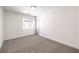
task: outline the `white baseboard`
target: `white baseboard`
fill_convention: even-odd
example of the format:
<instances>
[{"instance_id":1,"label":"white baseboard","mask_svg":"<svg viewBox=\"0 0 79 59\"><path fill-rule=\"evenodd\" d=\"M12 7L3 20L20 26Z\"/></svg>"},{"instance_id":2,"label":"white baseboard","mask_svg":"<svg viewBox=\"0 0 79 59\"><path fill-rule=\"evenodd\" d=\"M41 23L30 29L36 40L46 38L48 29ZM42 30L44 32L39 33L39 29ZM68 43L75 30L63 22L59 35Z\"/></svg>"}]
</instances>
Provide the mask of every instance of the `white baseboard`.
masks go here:
<instances>
[{"instance_id":1,"label":"white baseboard","mask_svg":"<svg viewBox=\"0 0 79 59\"><path fill-rule=\"evenodd\" d=\"M6 40L10 40L23 37L27 36L36 35L34 34L29 34L31 35L26 35L14 37L13 38L5 39Z\"/></svg>"},{"instance_id":2,"label":"white baseboard","mask_svg":"<svg viewBox=\"0 0 79 59\"><path fill-rule=\"evenodd\" d=\"M39 35L48 39L53 40L60 43L71 47L79 50L79 48L78 47L74 45L74 46L65 42L59 41L54 39L54 38L46 36L42 34L39 34Z\"/></svg>"}]
</instances>

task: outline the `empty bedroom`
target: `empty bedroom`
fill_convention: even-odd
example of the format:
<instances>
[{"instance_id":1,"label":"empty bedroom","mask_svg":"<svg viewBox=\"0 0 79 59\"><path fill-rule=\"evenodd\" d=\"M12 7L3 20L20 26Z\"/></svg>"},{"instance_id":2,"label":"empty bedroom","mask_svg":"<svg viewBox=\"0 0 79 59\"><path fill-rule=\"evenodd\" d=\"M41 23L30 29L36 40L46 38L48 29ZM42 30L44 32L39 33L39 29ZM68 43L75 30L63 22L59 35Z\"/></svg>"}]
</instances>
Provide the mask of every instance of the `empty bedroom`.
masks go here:
<instances>
[{"instance_id":1,"label":"empty bedroom","mask_svg":"<svg viewBox=\"0 0 79 59\"><path fill-rule=\"evenodd\" d=\"M0 53L78 53L79 51L79 7L77 6L1 6L0 9Z\"/></svg>"}]
</instances>

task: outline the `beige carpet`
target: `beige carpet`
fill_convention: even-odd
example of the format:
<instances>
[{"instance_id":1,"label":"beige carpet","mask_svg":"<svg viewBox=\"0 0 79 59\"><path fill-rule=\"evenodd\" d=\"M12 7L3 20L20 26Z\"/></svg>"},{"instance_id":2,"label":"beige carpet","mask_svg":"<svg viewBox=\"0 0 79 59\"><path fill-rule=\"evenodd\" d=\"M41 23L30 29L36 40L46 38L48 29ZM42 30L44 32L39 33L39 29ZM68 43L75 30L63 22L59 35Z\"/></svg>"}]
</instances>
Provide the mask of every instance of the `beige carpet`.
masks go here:
<instances>
[{"instance_id":1,"label":"beige carpet","mask_svg":"<svg viewBox=\"0 0 79 59\"><path fill-rule=\"evenodd\" d=\"M75 53L79 52L79 50L72 48L68 46L64 45L60 43L58 43L54 41L41 37L37 35L31 35L33 36L29 36L17 38L15 39L3 41L5 42L3 44L0 52L1 52L4 53L2 52L9 53Z\"/></svg>"}]
</instances>

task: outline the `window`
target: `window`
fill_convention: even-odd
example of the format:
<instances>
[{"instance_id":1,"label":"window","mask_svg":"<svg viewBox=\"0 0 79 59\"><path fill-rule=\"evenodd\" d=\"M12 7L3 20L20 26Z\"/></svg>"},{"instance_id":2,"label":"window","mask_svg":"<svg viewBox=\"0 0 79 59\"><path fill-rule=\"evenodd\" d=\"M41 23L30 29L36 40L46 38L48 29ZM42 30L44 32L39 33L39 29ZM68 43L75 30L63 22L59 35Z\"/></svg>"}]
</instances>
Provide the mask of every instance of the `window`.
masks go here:
<instances>
[{"instance_id":1,"label":"window","mask_svg":"<svg viewBox=\"0 0 79 59\"><path fill-rule=\"evenodd\" d=\"M23 19L23 29L33 29L34 27L34 21L29 19Z\"/></svg>"}]
</instances>

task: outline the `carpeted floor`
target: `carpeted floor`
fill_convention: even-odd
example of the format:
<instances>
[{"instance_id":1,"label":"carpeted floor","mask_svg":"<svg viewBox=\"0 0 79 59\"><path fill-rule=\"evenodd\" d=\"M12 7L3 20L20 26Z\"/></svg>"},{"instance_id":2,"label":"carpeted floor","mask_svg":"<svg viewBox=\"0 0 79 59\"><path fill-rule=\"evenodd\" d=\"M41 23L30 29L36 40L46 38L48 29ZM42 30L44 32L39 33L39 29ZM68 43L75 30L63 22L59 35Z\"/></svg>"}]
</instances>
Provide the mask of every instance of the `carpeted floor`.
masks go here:
<instances>
[{"instance_id":1,"label":"carpeted floor","mask_svg":"<svg viewBox=\"0 0 79 59\"><path fill-rule=\"evenodd\" d=\"M14 39L10 40L3 41L5 42L3 44L0 52L3 53L75 53L79 52L79 50L76 49L62 44L54 41L52 40L47 39L39 36L37 35L30 35L32 36L27 36Z\"/></svg>"}]
</instances>

